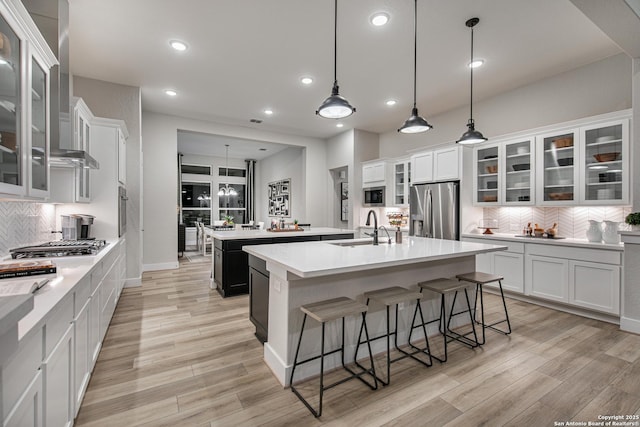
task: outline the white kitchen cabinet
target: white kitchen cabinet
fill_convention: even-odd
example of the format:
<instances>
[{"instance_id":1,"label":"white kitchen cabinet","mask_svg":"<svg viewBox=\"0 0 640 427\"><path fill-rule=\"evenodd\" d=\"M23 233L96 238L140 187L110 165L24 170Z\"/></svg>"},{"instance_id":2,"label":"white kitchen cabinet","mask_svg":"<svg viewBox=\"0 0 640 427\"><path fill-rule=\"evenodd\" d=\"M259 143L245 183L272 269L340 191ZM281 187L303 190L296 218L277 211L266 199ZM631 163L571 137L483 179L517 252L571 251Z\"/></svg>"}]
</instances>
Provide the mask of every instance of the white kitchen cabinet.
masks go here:
<instances>
[{"instance_id":1,"label":"white kitchen cabinet","mask_svg":"<svg viewBox=\"0 0 640 427\"><path fill-rule=\"evenodd\" d=\"M413 155L411 158L411 181L415 184L432 182L434 178L433 153L431 151Z\"/></svg>"},{"instance_id":2,"label":"white kitchen cabinet","mask_svg":"<svg viewBox=\"0 0 640 427\"><path fill-rule=\"evenodd\" d=\"M74 126L73 125L74 143L75 149L85 151L92 155L91 144L91 123L94 119L92 112L86 104L81 98L75 98L73 106ZM75 180L75 202L91 202L91 177L93 172L89 168L80 167L74 168Z\"/></svg>"},{"instance_id":3,"label":"white kitchen cabinet","mask_svg":"<svg viewBox=\"0 0 640 427\"><path fill-rule=\"evenodd\" d=\"M447 181L458 180L460 177L461 162L460 149L457 145L452 147L440 149L433 152L434 172L434 181Z\"/></svg>"},{"instance_id":4,"label":"white kitchen cabinet","mask_svg":"<svg viewBox=\"0 0 640 427\"><path fill-rule=\"evenodd\" d=\"M83 397L89 381L91 370L90 326L90 317L91 303L90 298L85 300L84 305L76 315L73 321L74 337L74 405L74 417L77 416Z\"/></svg>"},{"instance_id":5,"label":"white kitchen cabinet","mask_svg":"<svg viewBox=\"0 0 640 427\"><path fill-rule=\"evenodd\" d=\"M629 119L623 119L580 127L580 133L582 150L580 152L580 203L592 205L628 205L630 188L629 157Z\"/></svg>"},{"instance_id":6,"label":"white kitchen cabinet","mask_svg":"<svg viewBox=\"0 0 640 427\"><path fill-rule=\"evenodd\" d=\"M3 423L3 427L43 427L43 392L42 373L39 369L35 376L10 412L6 415Z\"/></svg>"},{"instance_id":7,"label":"white kitchen cabinet","mask_svg":"<svg viewBox=\"0 0 640 427\"><path fill-rule=\"evenodd\" d=\"M525 284L526 294L554 301L566 303L570 300L568 299L569 261L566 259L562 259L536 255L529 255L526 257L525 270Z\"/></svg>"},{"instance_id":8,"label":"white kitchen cabinet","mask_svg":"<svg viewBox=\"0 0 640 427\"><path fill-rule=\"evenodd\" d=\"M579 179L580 179L578 162L580 149L578 128L569 128L543 134L536 136L537 156L537 200L543 205L576 205L578 201Z\"/></svg>"},{"instance_id":9,"label":"white kitchen cabinet","mask_svg":"<svg viewBox=\"0 0 640 427\"><path fill-rule=\"evenodd\" d=\"M620 312L620 273L621 267L607 264L571 260L569 263L569 303L591 309L618 315Z\"/></svg>"},{"instance_id":10,"label":"white kitchen cabinet","mask_svg":"<svg viewBox=\"0 0 640 427\"><path fill-rule=\"evenodd\" d=\"M118 146L118 180L122 185L126 185L126 138L124 133L120 129L118 137L119 141Z\"/></svg>"},{"instance_id":11,"label":"white kitchen cabinet","mask_svg":"<svg viewBox=\"0 0 640 427\"><path fill-rule=\"evenodd\" d=\"M50 188L49 165L49 69L58 62L28 13L21 2L10 0L0 0L0 32L3 44L2 53L4 62L0 76L0 193L3 198L32 199L41 200L48 197Z\"/></svg>"},{"instance_id":12,"label":"white kitchen cabinet","mask_svg":"<svg viewBox=\"0 0 640 427\"><path fill-rule=\"evenodd\" d=\"M362 167L362 180L363 188L375 186L384 186L386 182L386 162L382 161L378 161L371 163L364 163Z\"/></svg>"},{"instance_id":13,"label":"white kitchen cabinet","mask_svg":"<svg viewBox=\"0 0 640 427\"><path fill-rule=\"evenodd\" d=\"M89 357L89 372L91 372L96 362L101 348L102 338L100 332L101 309L100 302L100 298L102 279L101 279L90 298L88 310L88 327L89 341L88 345Z\"/></svg>"},{"instance_id":14,"label":"white kitchen cabinet","mask_svg":"<svg viewBox=\"0 0 640 427\"><path fill-rule=\"evenodd\" d=\"M457 180L460 179L461 163L461 152L459 147L454 146L431 151L414 154L411 158L411 169L412 171L411 180L413 184L422 183Z\"/></svg>"},{"instance_id":15,"label":"white kitchen cabinet","mask_svg":"<svg viewBox=\"0 0 640 427\"><path fill-rule=\"evenodd\" d=\"M535 167L535 138L532 136L506 141L501 144L501 154L499 187L501 188L500 199L505 206L533 205L535 202L535 190L536 186L534 173Z\"/></svg>"},{"instance_id":16,"label":"white kitchen cabinet","mask_svg":"<svg viewBox=\"0 0 640 427\"><path fill-rule=\"evenodd\" d=\"M74 340L73 325L69 324L66 331L60 340L43 362L42 367L44 375L44 417L47 427L65 427L73 425L74 415Z\"/></svg>"},{"instance_id":17,"label":"white kitchen cabinet","mask_svg":"<svg viewBox=\"0 0 640 427\"><path fill-rule=\"evenodd\" d=\"M409 191L411 183L411 161L397 161L393 166L393 199L391 203L386 204L401 207L409 207Z\"/></svg>"},{"instance_id":18,"label":"white kitchen cabinet","mask_svg":"<svg viewBox=\"0 0 640 427\"><path fill-rule=\"evenodd\" d=\"M501 201L500 195L501 179L499 172L501 171L500 164L500 145L496 143L484 144L474 147L474 152L473 175L475 177L473 185L474 203L484 205L498 205Z\"/></svg>"},{"instance_id":19,"label":"white kitchen cabinet","mask_svg":"<svg viewBox=\"0 0 640 427\"><path fill-rule=\"evenodd\" d=\"M461 240L476 243L487 243L508 246L507 250L476 255L476 271L499 275L503 277L502 284L503 289L520 294L524 293L524 244L516 242L506 241L490 240L479 238L469 238L465 237ZM491 283L483 286L498 289L498 283Z\"/></svg>"}]
</instances>

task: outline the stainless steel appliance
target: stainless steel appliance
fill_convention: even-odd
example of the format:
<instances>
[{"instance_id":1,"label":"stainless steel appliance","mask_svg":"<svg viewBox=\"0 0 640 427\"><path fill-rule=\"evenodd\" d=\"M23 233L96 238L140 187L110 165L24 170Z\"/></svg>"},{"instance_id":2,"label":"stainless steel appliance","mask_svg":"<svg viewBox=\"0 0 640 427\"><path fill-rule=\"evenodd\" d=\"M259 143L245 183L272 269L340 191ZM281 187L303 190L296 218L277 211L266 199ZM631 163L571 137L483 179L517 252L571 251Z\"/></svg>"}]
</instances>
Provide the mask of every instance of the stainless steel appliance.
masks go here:
<instances>
[{"instance_id":1,"label":"stainless steel appliance","mask_svg":"<svg viewBox=\"0 0 640 427\"><path fill-rule=\"evenodd\" d=\"M61 215L62 240L71 240L92 239L91 232L91 226L95 218L94 216L82 214L71 214L67 215Z\"/></svg>"},{"instance_id":2,"label":"stainless steel appliance","mask_svg":"<svg viewBox=\"0 0 640 427\"><path fill-rule=\"evenodd\" d=\"M459 182L451 182L414 185L410 187L410 236L431 237L440 239L459 240L460 235L459 228Z\"/></svg>"},{"instance_id":3,"label":"stainless steel appliance","mask_svg":"<svg viewBox=\"0 0 640 427\"><path fill-rule=\"evenodd\" d=\"M385 206L385 187L373 187L369 188L364 188L364 201L363 206L368 207Z\"/></svg>"},{"instance_id":4,"label":"stainless steel appliance","mask_svg":"<svg viewBox=\"0 0 640 427\"><path fill-rule=\"evenodd\" d=\"M118 189L118 236L121 237L125 234L126 230L126 202L128 198L126 194L126 190L123 186L119 186Z\"/></svg>"},{"instance_id":5,"label":"stainless steel appliance","mask_svg":"<svg viewBox=\"0 0 640 427\"><path fill-rule=\"evenodd\" d=\"M29 258L48 257L76 256L81 255L95 255L107 244L105 240L62 240L47 242L42 244L10 249L10 253L13 259Z\"/></svg>"}]
</instances>

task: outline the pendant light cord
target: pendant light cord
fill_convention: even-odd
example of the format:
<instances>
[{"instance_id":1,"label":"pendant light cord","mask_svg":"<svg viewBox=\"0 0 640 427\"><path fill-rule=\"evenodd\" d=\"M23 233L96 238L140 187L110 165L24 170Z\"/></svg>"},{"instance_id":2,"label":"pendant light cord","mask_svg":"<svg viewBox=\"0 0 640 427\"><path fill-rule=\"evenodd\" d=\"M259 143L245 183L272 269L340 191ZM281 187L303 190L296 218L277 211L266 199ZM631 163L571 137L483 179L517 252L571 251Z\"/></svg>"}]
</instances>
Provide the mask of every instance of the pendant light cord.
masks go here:
<instances>
[{"instance_id":1,"label":"pendant light cord","mask_svg":"<svg viewBox=\"0 0 640 427\"><path fill-rule=\"evenodd\" d=\"M473 123L473 67L474 69L473 64L474 57L473 53L474 37L474 30L472 25L471 30L471 56L470 69L471 67L470 78L470 122Z\"/></svg>"},{"instance_id":2,"label":"pendant light cord","mask_svg":"<svg viewBox=\"0 0 640 427\"><path fill-rule=\"evenodd\" d=\"M337 84L337 0L335 0L334 3L334 84Z\"/></svg>"},{"instance_id":3,"label":"pendant light cord","mask_svg":"<svg viewBox=\"0 0 640 427\"><path fill-rule=\"evenodd\" d=\"M416 96L417 74L417 0L415 0L414 3L414 86L413 91L414 99L413 108L415 109L417 104L416 103Z\"/></svg>"}]
</instances>

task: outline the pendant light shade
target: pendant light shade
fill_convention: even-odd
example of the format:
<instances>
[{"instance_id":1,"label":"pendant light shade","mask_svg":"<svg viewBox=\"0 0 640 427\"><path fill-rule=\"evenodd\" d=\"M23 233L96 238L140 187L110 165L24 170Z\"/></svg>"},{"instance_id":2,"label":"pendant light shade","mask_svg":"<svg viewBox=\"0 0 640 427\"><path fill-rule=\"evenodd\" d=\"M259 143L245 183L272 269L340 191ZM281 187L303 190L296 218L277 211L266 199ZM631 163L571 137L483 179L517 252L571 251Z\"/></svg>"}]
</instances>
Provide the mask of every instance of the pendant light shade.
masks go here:
<instances>
[{"instance_id":1,"label":"pendant light shade","mask_svg":"<svg viewBox=\"0 0 640 427\"><path fill-rule=\"evenodd\" d=\"M316 112L317 115L326 118L339 119L347 117L354 113L356 110L346 99L339 94L339 88L337 78L337 0L335 0L334 5L334 81L332 91L330 96L324 100Z\"/></svg>"},{"instance_id":2,"label":"pendant light shade","mask_svg":"<svg viewBox=\"0 0 640 427\"><path fill-rule=\"evenodd\" d=\"M224 187L219 189L218 194L218 196L237 196L237 192L234 188L229 186L228 182L224 185ZM226 161L225 176L227 180L228 181L228 159L229 145L225 143L226 151Z\"/></svg>"},{"instance_id":3,"label":"pendant light shade","mask_svg":"<svg viewBox=\"0 0 640 427\"><path fill-rule=\"evenodd\" d=\"M417 0L414 0L414 67L413 96L413 106L411 115L398 130L398 132L408 134L425 132L433 127L424 118L419 115L416 103L416 88L417 80L416 82L417 70Z\"/></svg>"},{"instance_id":4,"label":"pendant light shade","mask_svg":"<svg viewBox=\"0 0 640 427\"><path fill-rule=\"evenodd\" d=\"M470 70L471 81L470 86L470 117L467 124L468 129L457 142L458 143L464 145L469 145L481 143L488 140L484 137L481 132L476 130L473 118L473 68L471 65ZM465 25L471 29L471 59L470 64L474 64L473 45L473 27L479 22L479 18L472 18L466 21Z\"/></svg>"}]
</instances>

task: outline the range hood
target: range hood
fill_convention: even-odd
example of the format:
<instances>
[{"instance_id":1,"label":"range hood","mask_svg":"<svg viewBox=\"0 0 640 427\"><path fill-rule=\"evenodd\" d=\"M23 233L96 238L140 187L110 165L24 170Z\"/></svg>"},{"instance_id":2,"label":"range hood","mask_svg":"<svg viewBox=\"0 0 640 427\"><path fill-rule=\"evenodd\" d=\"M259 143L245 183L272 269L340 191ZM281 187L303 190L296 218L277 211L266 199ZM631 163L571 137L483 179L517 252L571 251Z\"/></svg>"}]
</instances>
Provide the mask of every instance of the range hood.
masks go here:
<instances>
[{"instance_id":1,"label":"range hood","mask_svg":"<svg viewBox=\"0 0 640 427\"><path fill-rule=\"evenodd\" d=\"M71 90L69 67L69 7L68 0L23 0L23 3L53 52L57 57L59 64L51 69L50 84L50 167L65 167L99 169L99 162L86 151L76 149L73 145L72 121L70 112Z\"/></svg>"}]
</instances>

